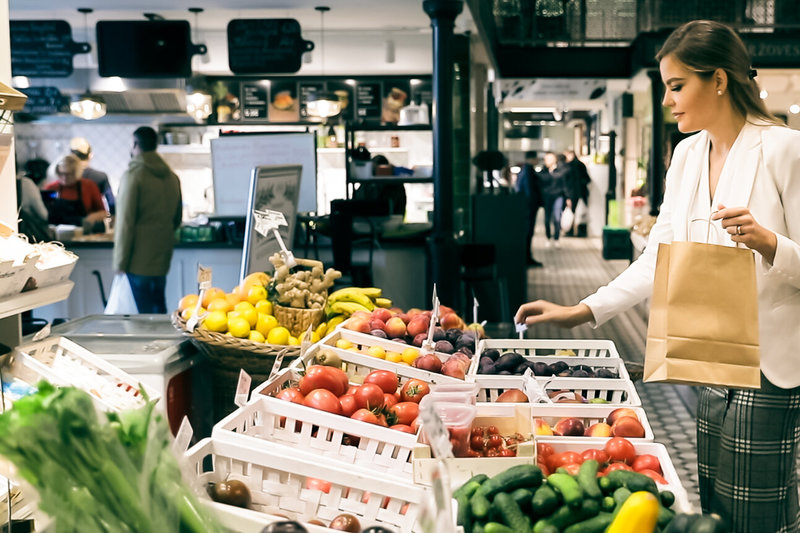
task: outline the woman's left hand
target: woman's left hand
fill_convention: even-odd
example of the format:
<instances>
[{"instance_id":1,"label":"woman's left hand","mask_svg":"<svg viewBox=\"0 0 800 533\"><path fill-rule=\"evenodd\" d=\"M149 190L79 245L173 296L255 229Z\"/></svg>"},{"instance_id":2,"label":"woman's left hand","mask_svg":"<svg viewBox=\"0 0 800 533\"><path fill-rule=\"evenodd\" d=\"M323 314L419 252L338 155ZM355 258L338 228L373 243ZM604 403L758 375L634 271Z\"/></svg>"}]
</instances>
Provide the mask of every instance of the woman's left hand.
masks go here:
<instances>
[{"instance_id":1,"label":"woman's left hand","mask_svg":"<svg viewBox=\"0 0 800 533\"><path fill-rule=\"evenodd\" d=\"M731 239L735 242L743 244L749 248L758 252L772 265L777 247L777 238L775 233L762 226L757 222L748 208L744 207L736 207L728 208L720 204L717 211L712 215L711 220L721 220L722 227L731 235Z\"/></svg>"}]
</instances>

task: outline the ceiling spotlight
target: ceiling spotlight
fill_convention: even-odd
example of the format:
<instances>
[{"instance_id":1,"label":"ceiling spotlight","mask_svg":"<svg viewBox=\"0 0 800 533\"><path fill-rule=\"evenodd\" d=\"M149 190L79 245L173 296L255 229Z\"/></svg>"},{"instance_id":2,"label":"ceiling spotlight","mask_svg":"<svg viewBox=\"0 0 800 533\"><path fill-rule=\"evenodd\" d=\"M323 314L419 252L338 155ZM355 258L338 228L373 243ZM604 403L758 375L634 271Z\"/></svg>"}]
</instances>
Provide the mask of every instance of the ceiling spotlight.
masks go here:
<instances>
[{"instance_id":1,"label":"ceiling spotlight","mask_svg":"<svg viewBox=\"0 0 800 533\"><path fill-rule=\"evenodd\" d=\"M796 104L792 104L789 108L790 113L795 114L796 114L800 113L800 105Z\"/></svg>"},{"instance_id":2,"label":"ceiling spotlight","mask_svg":"<svg viewBox=\"0 0 800 533\"><path fill-rule=\"evenodd\" d=\"M82 95L75 95L70 103L70 113L74 116L87 120L92 120L100 118L106 115L107 108L104 100L100 96L91 94L87 92Z\"/></svg>"},{"instance_id":3,"label":"ceiling spotlight","mask_svg":"<svg viewBox=\"0 0 800 533\"><path fill-rule=\"evenodd\" d=\"M764 89L762 89L759 94L759 95L761 99L765 99L767 98L769 93Z\"/></svg>"}]
</instances>

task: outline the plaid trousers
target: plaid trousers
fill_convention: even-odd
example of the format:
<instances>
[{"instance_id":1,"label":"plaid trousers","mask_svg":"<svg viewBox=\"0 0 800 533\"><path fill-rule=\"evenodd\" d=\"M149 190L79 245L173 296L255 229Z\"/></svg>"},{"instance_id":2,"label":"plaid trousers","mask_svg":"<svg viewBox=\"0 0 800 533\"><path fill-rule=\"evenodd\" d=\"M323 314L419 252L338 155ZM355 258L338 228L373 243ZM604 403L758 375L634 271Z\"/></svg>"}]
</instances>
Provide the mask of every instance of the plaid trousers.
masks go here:
<instances>
[{"instance_id":1,"label":"plaid trousers","mask_svg":"<svg viewBox=\"0 0 800 533\"><path fill-rule=\"evenodd\" d=\"M771 384L762 374L760 390L725 389L702 387L699 394L697 418L698 469L701 504L704 512L715 512L724 519L731 533L794 533L800 531L796 462L800 432L800 388L782 389Z\"/></svg>"}]
</instances>

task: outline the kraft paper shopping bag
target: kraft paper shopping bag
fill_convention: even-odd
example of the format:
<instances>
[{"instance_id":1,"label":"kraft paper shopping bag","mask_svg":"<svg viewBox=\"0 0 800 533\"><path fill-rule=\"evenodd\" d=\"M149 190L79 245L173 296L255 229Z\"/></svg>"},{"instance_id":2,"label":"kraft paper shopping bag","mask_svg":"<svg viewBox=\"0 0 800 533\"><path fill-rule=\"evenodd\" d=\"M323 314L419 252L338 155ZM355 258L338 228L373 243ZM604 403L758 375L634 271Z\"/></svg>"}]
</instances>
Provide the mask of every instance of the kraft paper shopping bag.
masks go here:
<instances>
[{"instance_id":1,"label":"kraft paper shopping bag","mask_svg":"<svg viewBox=\"0 0 800 533\"><path fill-rule=\"evenodd\" d=\"M647 336L644 373L644 382L664 382L737 388L760 388L760 358L758 328L758 306L754 255L748 249L701 243L676 241L670 244L659 244Z\"/></svg>"}]
</instances>

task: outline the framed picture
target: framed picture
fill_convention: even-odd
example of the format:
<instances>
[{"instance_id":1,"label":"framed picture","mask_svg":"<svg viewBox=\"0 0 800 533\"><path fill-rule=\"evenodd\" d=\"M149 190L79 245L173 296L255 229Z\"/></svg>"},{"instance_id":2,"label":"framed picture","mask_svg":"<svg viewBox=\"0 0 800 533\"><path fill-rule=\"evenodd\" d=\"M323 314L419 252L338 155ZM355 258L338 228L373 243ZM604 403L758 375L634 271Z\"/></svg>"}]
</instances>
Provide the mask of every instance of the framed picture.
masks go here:
<instances>
[{"instance_id":1,"label":"framed picture","mask_svg":"<svg viewBox=\"0 0 800 533\"><path fill-rule=\"evenodd\" d=\"M253 169L251 176L251 184L248 202L248 208L240 279L244 278L247 274L272 269L268 259L275 252L282 249L273 231L268 231L266 236L257 231L258 221L253 211L281 213L287 225L278 226L279 235L287 247L291 247L293 242L302 169L302 165L275 165L273 166L258 166Z\"/></svg>"}]
</instances>

